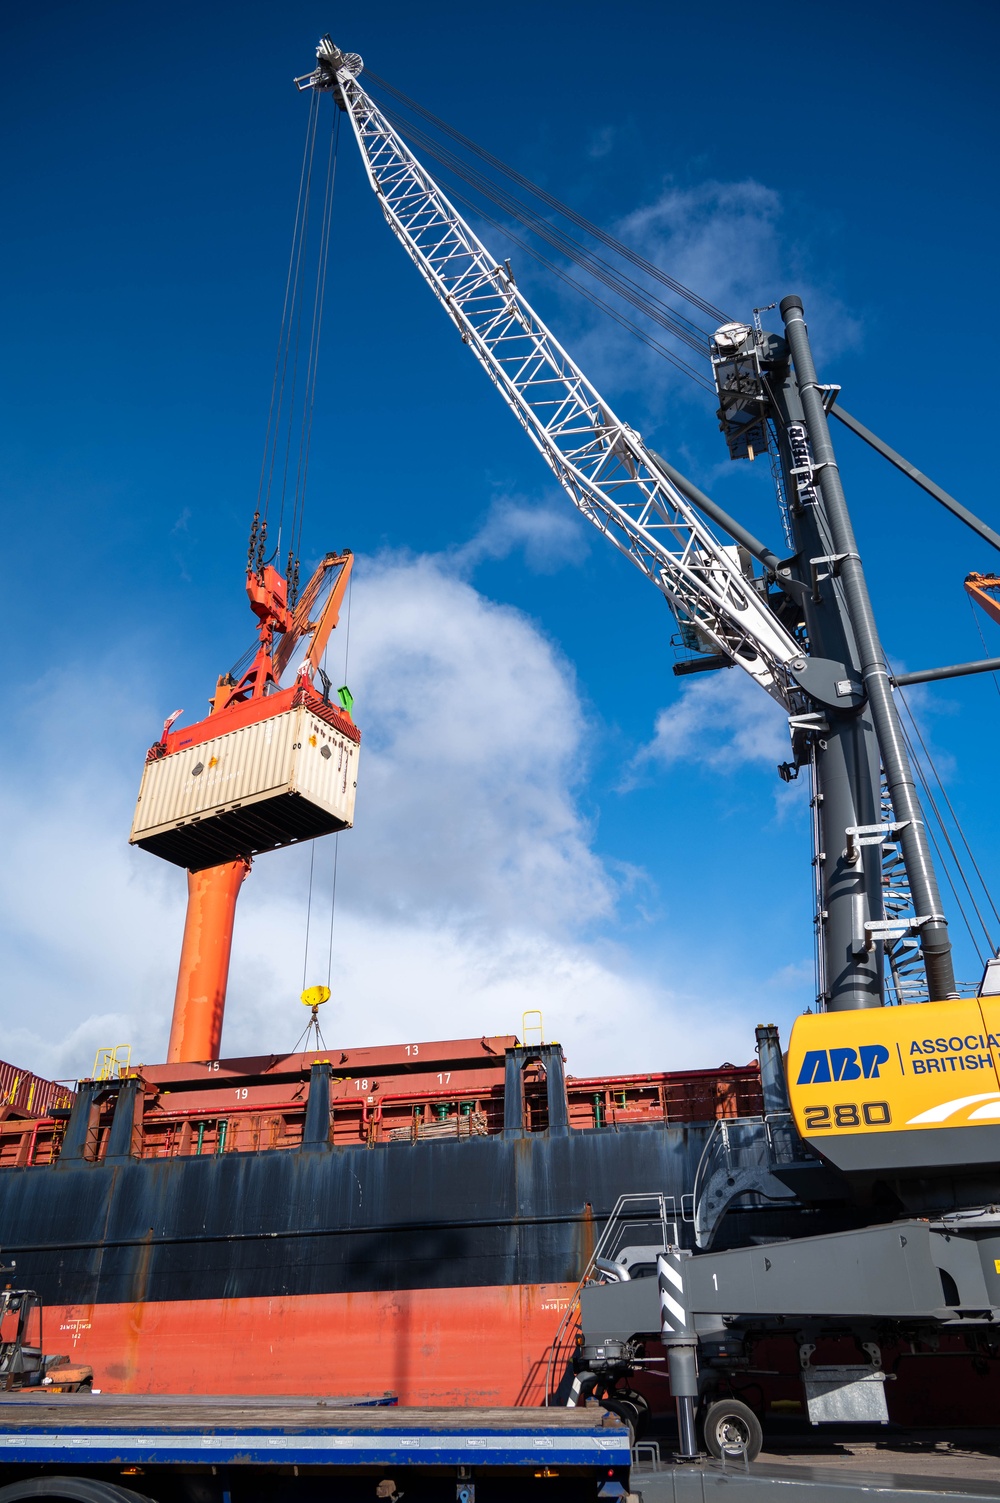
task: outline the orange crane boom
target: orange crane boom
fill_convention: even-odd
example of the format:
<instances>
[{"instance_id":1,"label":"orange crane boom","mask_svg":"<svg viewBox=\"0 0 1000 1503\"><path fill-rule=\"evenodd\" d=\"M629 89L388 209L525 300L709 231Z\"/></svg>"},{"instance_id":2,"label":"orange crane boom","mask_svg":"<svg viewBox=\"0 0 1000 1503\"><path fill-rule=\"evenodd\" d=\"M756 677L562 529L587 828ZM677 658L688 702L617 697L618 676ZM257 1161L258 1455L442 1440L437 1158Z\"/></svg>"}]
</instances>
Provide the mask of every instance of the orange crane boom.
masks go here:
<instances>
[{"instance_id":1,"label":"orange crane boom","mask_svg":"<svg viewBox=\"0 0 1000 1503\"><path fill-rule=\"evenodd\" d=\"M994 621L1000 624L1000 576L993 574L983 574L973 571L965 579L965 589L975 603L981 606Z\"/></svg>"}]
</instances>

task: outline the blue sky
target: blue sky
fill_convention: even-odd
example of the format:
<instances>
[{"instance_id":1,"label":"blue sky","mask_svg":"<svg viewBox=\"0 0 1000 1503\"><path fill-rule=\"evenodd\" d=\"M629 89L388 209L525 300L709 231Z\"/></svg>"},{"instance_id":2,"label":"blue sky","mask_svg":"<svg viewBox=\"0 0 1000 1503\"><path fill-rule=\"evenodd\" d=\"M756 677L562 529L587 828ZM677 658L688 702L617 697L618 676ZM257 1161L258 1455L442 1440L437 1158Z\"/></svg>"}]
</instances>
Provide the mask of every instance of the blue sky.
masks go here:
<instances>
[{"instance_id":1,"label":"blue sky","mask_svg":"<svg viewBox=\"0 0 1000 1503\"><path fill-rule=\"evenodd\" d=\"M995 525L989 326L997 211L994 193L996 11L987 5L771 6L735 15L669 4L459 6L178 3L167 14L120 4L40 5L6 15L4 313L6 340L3 465L14 620L3 750L7 850L3 928L11 1047L22 1063L73 1075L118 1032L154 1059L165 1043L182 906L177 874L124 845L145 747L178 704L197 717L215 680L250 640L241 574L256 489L307 102L291 86L326 29L399 88L737 315L796 290L804 296L823 378L843 384L845 406ZM366 738L356 829L341 842L336 1033L348 1040L517 1029L523 1006L541 1005L579 1072L749 1058L755 1021L788 1021L812 1000L808 837L800 791L777 784L782 726L730 673L680 686L671 674L670 618L654 589L580 522L382 223L347 131L342 135L304 551L349 545L359 554L349 672ZM845 433L835 435L888 652L909 668L979 657L983 644L961 587L965 572L997 565L989 549ZM777 548L781 534L764 466L729 465L708 402L513 253L521 285L621 416ZM242 901L226 1050L290 1046L297 1034L308 857L298 851L261 860ZM996 872L995 744L1000 695L991 677L925 691L914 700L984 872ZM953 912L961 977L975 980L979 964ZM317 851L317 892L328 890L330 842ZM988 650L1000 654L1000 628L981 622Z\"/></svg>"}]
</instances>

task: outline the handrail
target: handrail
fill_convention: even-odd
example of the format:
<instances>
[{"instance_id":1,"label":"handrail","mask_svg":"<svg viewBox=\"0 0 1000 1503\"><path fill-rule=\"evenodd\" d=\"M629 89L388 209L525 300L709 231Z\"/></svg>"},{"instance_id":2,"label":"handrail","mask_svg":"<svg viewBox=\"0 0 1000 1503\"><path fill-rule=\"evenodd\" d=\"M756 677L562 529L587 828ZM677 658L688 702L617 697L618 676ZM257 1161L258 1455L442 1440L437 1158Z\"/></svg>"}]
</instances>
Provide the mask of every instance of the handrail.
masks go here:
<instances>
[{"instance_id":1,"label":"handrail","mask_svg":"<svg viewBox=\"0 0 1000 1503\"><path fill-rule=\"evenodd\" d=\"M626 1206L632 1202L656 1203L659 1208L664 1246L668 1244L667 1225L672 1225L674 1241L677 1241L677 1217L676 1198L659 1192L633 1193L620 1195L596 1243L580 1279L563 1315L550 1347L546 1371L544 1406L550 1407L553 1372L566 1330L578 1309L582 1292L610 1244L621 1223ZM673 1214L668 1218L666 1208L669 1200Z\"/></svg>"}]
</instances>

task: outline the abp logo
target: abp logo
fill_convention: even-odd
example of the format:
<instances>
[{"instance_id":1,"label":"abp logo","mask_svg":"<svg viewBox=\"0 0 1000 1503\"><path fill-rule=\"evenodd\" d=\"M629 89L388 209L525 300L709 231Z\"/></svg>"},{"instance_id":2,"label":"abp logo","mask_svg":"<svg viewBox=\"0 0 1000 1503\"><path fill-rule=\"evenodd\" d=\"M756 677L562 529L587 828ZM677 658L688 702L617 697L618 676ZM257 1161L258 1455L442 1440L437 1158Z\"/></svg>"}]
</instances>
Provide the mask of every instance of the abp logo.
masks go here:
<instances>
[{"instance_id":1,"label":"abp logo","mask_svg":"<svg viewBox=\"0 0 1000 1503\"><path fill-rule=\"evenodd\" d=\"M881 1044L869 1044L854 1049L845 1047L826 1050L811 1050L806 1052L795 1085L814 1084L879 1078L880 1066L887 1063L890 1058L889 1050Z\"/></svg>"}]
</instances>

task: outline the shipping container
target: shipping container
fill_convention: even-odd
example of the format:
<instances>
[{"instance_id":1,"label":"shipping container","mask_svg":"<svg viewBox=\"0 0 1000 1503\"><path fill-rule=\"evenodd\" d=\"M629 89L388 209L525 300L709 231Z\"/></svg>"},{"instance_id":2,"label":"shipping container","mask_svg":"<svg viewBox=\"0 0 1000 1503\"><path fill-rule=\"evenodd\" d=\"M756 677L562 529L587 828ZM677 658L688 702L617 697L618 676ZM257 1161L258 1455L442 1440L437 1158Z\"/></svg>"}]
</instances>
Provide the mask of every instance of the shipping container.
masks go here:
<instances>
[{"instance_id":1,"label":"shipping container","mask_svg":"<svg viewBox=\"0 0 1000 1503\"><path fill-rule=\"evenodd\" d=\"M45 1117L53 1108L70 1108L75 1100L75 1092L69 1086L44 1079L25 1069L0 1061L0 1117L39 1118Z\"/></svg>"},{"instance_id":2,"label":"shipping container","mask_svg":"<svg viewBox=\"0 0 1000 1503\"><path fill-rule=\"evenodd\" d=\"M255 720L147 760L129 841L177 865L198 870L346 828L353 824L360 736L353 724L311 693L305 701ZM211 730L211 718L201 726Z\"/></svg>"}]
</instances>

